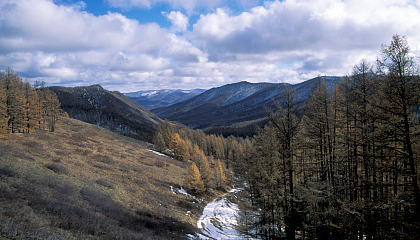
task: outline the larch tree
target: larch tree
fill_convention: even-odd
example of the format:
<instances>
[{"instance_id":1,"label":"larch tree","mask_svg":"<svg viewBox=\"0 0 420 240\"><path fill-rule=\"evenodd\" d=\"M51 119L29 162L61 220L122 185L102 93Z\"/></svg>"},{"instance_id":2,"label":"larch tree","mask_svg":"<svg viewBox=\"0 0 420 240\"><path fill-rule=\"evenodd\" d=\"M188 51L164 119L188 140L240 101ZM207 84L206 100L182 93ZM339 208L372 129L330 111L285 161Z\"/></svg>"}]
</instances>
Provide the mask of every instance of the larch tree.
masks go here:
<instances>
[{"instance_id":1,"label":"larch tree","mask_svg":"<svg viewBox=\"0 0 420 240\"><path fill-rule=\"evenodd\" d=\"M285 206L284 211L286 212L284 217L286 234L289 240L295 239L297 226L296 225L296 216L297 218L295 199L295 176L294 176L296 168L295 163L299 142L297 137L300 129L300 121L297 115L300 107L297 101L297 93L288 86L280 95L282 100L276 104L276 112L267 111L268 117L278 132L278 138L280 149L280 158L284 167L285 179L287 179L284 184L285 190L284 202Z\"/></svg>"},{"instance_id":2,"label":"larch tree","mask_svg":"<svg viewBox=\"0 0 420 240\"><path fill-rule=\"evenodd\" d=\"M203 181L201 177L201 175L198 168L197 167L193 161L188 168L188 173L185 180L185 188L190 191L196 193L200 193L204 191L205 190Z\"/></svg>"},{"instance_id":3,"label":"larch tree","mask_svg":"<svg viewBox=\"0 0 420 240\"><path fill-rule=\"evenodd\" d=\"M400 177L394 176L394 188L393 193L395 202L405 201L406 204L395 206L394 213L394 221L398 222L403 221L406 225L395 226L404 233L399 237L406 237L405 234L409 234L417 230L420 222L420 199L417 167L419 163L418 148L416 149L420 128L418 112L416 110L420 104L420 78L417 65L410 51L406 38L398 35L394 35L390 45L383 45L381 51L383 56L377 61L379 68L378 73L383 80L379 96L378 107L381 111L386 127L383 132L384 136L392 140L388 148L393 153L396 172Z\"/></svg>"},{"instance_id":4,"label":"larch tree","mask_svg":"<svg viewBox=\"0 0 420 240\"><path fill-rule=\"evenodd\" d=\"M62 111L61 113L60 105L61 105L55 93L54 93L47 89L42 89L43 95L45 99L43 109L44 109L45 117L45 118L49 132L54 132L55 128L55 125L57 121L61 116Z\"/></svg>"},{"instance_id":5,"label":"larch tree","mask_svg":"<svg viewBox=\"0 0 420 240\"><path fill-rule=\"evenodd\" d=\"M227 177L226 179L225 169L223 165L220 160L219 158L216 165L215 178L215 180L216 188L220 189L225 187L226 181Z\"/></svg>"},{"instance_id":6,"label":"larch tree","mask_svg":"<svg viewBox=\"0 0 420 240\"><path fill-rule=\"evenodd\" d=\"M22 82L17 73L16 75L10 67L6 69L5 77L3 81L4 86L6 90L7 98L6 102L7 108L7 113L9 117L8 126L10 126L12 133L17 132L24 132L27 126L26 119L27 121L27 104L26 99L23 92L22 86Z\"/></svg>"},{"instance_id":7,"label":"larch tree","mask_svg":"<svg viewBox=\"0 0 420 240\"><path fill-rule=\"evenodd\" d=\"M25 82L25 94L27 101L28 112L27 117L28 131L32 129L40 129L41 127L41 123L43 122L42 113L42 107L38 94L37 90L31 86L29 82Z\"/></svg>"},{"instance_id":8,"label":"larch tree","mask_svg":"<svg viewBox=\"0 0 420 240\"><path fill-rule=\"evenodd\" d=\"M188 142L184 140L180 137L178 133L175 133L172 137L172 138L170 143L171 149L174 153L176 157L180 159L180 160L187 161L190 159L189 146L189 140Z\"/></svg>"},{"instance_id":9,"label":"larch tree","mask_svg":"<svg viewBox=\"0 0 420 240\"><path fill-rule=\"evenodd\" d=\"M162 152L166 150L165 147L165 141L160 131L157 131L154 136L153 141L154 146L156 150Z\"/></svg>"},{"instance_id":10,"label":"larch tree","mask_svg":"<svg viewBox=\"0 0 420 240\"><path fill-rule=\"evenodd\" d=\"M8 123L9 117L7 114L7 96L5 88L3 86L2 82L0 82L0 134L4 134L8 133Z\"/></svg>"},{"instance_id":11,"label":"larch tree","mask_svg":"<svg viewBox=\"0 0 420 240\"><path fill-rule=\"evenodd\" d=\"M199 145L194 145L193 151L192 160L195 163L199 170L202 179L206 188L206 189L211 188L213 187L212 176L212 174L208 160L204 153L198 146Z\"/></svg>"}]
</instances>

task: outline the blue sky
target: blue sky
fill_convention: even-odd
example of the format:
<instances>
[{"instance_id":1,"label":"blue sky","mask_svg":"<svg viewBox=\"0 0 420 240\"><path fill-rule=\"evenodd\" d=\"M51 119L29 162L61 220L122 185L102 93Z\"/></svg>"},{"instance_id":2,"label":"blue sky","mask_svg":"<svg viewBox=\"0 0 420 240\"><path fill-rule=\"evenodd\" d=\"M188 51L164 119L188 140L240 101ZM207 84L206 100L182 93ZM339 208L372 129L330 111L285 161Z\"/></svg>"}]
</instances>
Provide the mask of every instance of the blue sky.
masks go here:
<instances>
[{"instance_id":1,"label":"blue sky","mask_svg":"<svg viewBox=\"0 0 420 240\"><path fill-rule=\"evenodd\" d=\"M413 54L419 56L420 44L420 0L286 0L282 1L238 0L107 0L100 1L46 0L2 0L0 4L0 68L11 67L28 81L43 80L49 85L74 86L100 84L106 89L124 92L169 88L180 89L209 88L240 81L277 83L281 82L298 83L319 75L342 76L351 73L353 66L364 59L373 63L380 54L381 44L389 44L394 33L406 36Z\"/></svg>"}]
</instances>

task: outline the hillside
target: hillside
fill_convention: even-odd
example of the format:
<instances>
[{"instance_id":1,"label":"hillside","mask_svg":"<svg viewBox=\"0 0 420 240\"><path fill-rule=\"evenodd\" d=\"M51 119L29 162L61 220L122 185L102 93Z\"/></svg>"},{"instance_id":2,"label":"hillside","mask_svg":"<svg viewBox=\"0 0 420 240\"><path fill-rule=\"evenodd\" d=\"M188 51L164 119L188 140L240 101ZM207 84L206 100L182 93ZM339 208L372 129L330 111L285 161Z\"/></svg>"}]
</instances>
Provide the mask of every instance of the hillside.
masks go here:
<instances>
[{"instance_id":1,"label":"hillside","mask_svg":"<svg viewBox=\"0 0 420 240\"><path fill-rule=\"evenodd\" d=\"M128 93L124 93L124 95L129 97L141 105L148 109L153 109L168 106L179 102L193 97L204 92L204 89L182 90L174 90L164 89L162 90L149 90L133 92Z\"/></svg>"},{"instance_id":2,"label":"hillside","mask_svg":"<svg viewBox=\"0 0 420 240\"><path fill-rule=\"evenodd\" d=\"M6 238L55 239L182 239L189 233L194 233L196 222L204 205L198 205L198 201L176 191L181 185L186 171L186 164L169 158L157 155L147 149L146 143L119 135L99 127L72 119L67 119L57 124L56 131L51 133L43 130L36 130L29 134L0 135L0 207L0 239Z\"/></svg>"},{"instance_id":3,"label":"hillside","mask_svg":"<svg viewBox=\"0 0 420 240\"><path fill-rule=\"evenodd\" d=\"M220 87L211 89L197 96L179 103L167 107L151 110L161 118L166 118L172 121L177 121L192 128L207 129L207 133L235 133L235 131L242 132L234 129L245 129L252 132L256 125L263 125L267 122L265 109L274 107L273 100L278 100L281 92L286 86L290 85L297 93L301 101L304 102L310 90L315 79L310 80L294 85L283 83L276 84L268 83L253 83L243 82L225 85ZM342 77L323 77L324 81L332 88L335 83L339 81Z\"/></svg>"},{"instance_id":4,"label":"hillside","mask_svg":"<svg viewBox=\"0 0 420 240\"><path fill-rule=\"evenodd\" d=\"M63 110L67 112L71 118L77 119L82 121L100 126L123 135L150 142L158 125L161 121L156 115L126 96L118 92L114 92L103 89L99 84L87 87L50 87L49 89L57 94Z\"/></svg>"}]
</instances>

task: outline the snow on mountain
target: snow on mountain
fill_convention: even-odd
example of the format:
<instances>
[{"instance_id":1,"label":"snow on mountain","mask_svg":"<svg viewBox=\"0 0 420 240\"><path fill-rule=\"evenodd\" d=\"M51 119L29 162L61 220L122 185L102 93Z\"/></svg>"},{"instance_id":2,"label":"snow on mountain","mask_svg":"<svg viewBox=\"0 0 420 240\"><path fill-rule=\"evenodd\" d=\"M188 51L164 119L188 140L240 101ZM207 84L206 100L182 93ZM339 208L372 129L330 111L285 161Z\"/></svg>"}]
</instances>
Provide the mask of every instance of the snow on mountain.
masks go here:
<instances>
[{"instance_id":1,"label":"snow on mountain","mask_svg":"<svg viewBox=\"0 0 420 240\"><path fill-rule=\"evenodd\" d=\"M168 106L190 98L202 93L207 90L202 89L182 90L177 90L163 89L161 90L149 90L133 92L128 93L124 93L124 95L131 98L143 106L149 109L153 109Z\"/></svg>"},{"instance_id":2,"label":"snow on mountain","mask_svg":"<svg viewBox=\"0 0 420 240\"><path fill-rule=\"evenodd\" d=\"M153 109L152 112L156 113L160 118L179 122L190 127L203 129L214 128L223 128L241 125L255 124L262 121L266 118L266 107L273 108L274 104L274 100L280 100L280 94L285 88L285 86L289 86L298 93L298 101L305 101L316 79L311 79L304 82L293 85L286 83L256 83L242 82L226 85L208 90L199 95L184 101L165 107ZM332 91L335 82L336 84L342 77L322 77Z\"/></svg>"}]
</instances>

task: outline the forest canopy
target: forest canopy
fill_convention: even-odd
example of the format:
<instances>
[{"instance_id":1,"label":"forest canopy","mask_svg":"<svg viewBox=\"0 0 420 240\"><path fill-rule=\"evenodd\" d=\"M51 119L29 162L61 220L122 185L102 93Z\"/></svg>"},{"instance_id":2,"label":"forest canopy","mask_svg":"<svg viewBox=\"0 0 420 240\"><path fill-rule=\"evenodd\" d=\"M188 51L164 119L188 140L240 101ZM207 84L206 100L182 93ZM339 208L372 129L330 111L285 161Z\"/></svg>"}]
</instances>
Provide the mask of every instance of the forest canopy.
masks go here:
<instances>
[{"instance_id":1,"label":"forest canopy","mask_svg":"<svg viewBox=\"0 0 420 240\"><path fill-rule=\"evenodd\" d=\"M313 87L307 102L303 105L298 104L296 92L285 88L274 112L267 112L271 122L255 136L242 161L235 162L235 172L246 184L245 202L251 204L242 204L242 212L241 229L268 239L420 239L420 200L418 180L419 175L420 139L420 81L418 65L415 56L411 53L405 37L394 35L390 45L382 45L380 55L375 65L363 60L354 66L351 74L345 77L331 90L320 76Z\"/></svg>"}]
</instances>

